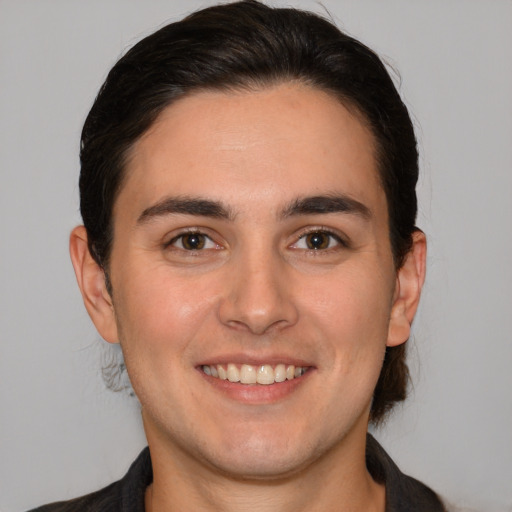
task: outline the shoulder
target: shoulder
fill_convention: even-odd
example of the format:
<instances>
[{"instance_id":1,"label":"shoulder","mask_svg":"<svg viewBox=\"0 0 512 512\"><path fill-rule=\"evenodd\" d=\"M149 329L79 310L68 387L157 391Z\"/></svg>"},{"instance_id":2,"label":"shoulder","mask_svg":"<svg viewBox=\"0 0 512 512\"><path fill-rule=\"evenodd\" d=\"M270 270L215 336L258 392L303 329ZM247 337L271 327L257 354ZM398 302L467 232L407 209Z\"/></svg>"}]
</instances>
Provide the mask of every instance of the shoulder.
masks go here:
<instances>
[{"instance_id":1,"label":"shoulder","mask_svg":"<svg viewBox=\"0 0 512 512\"><path fill-rule=\"evenodd\" d=\"M366 460L368 469L374 479L380 483L384 483L386 488L386 512L406 512L413 510L416 512L447 512L445 507L435 492L423 483L402 473L382 447L369 433L367 439Z\"/></svg>"},{"instance_id":2,"label":"shoulder","mask_svg":"<svg viewBox=\"0 0 512 512\"><path fill-rule=\"evenodd\" d=\"M152 482L152 475L151 460L148 448L145 448L133 463L124 477L120 480L111 484L100 490L72 500L57 502L41 506L30 511L31 512L127 512L144 512L144 496L146 487Z\"/></svg>"},{"instance_id":3,"label":"shoulder","mask_svg":"<svg viewBox=\"0 0 512 512\"><path fill-rule=\"evenodd\" d=\"M100 511L104 512L118 510L120 501L119 496L119 482L115 482L105 488L85 496L66 501L62 501L49 504L34 509L29 512L63 512Z\"/></svg>"}]
</instances>

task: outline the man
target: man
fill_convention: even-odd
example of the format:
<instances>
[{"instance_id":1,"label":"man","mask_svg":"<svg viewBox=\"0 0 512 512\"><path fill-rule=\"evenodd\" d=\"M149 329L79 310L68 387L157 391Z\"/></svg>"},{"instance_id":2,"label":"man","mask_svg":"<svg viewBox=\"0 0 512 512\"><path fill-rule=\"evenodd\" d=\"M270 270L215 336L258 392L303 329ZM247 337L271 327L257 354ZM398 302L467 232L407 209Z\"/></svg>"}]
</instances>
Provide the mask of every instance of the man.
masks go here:
<instances>
[{"instance_id":1,"label":"man","mask_svg":"<svg viewBox=\"0 0 512 512\"><path fill-rule=\"evenodd\" d=\"M251 511L265 507L271 510L435 511L444 509L436 495L422 484L402 474L367 431L369 420L378 423L395 402L405 398L407 375L404 352L425 276L425 236L415 226L418 165L416 143L409 115L380 60L372 51L315 15L290 9L272 9L252 0L204 9L149 36L134 47L111 70L89 114L82 133L80 190L83 224L71 232L71 256L85 305L100 334L108 342L121 344L126 367L141 408L149 448L141 454L124 479L90 496L47 506L39 510Z\"/></svg>"}]
</instances>

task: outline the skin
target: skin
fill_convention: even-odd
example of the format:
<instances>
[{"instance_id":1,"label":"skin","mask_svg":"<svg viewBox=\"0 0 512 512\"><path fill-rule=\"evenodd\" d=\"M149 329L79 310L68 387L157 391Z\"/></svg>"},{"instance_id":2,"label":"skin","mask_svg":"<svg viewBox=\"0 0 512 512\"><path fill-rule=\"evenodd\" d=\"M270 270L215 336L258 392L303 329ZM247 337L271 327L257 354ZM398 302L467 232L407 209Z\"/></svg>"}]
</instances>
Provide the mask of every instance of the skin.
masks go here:
<instances>
[{"instance_id":1,"label":"skin","mask_svg":"<svg viewBox=\"0 0 512 512\"><path fill-rule=\"evenodd\" d=\"M107 293L103 273L88 253L86 231L81 225L71 233L71 255L86 307L104 340L121 344L129 375L139 400L154 468L154 482L146 494L148 510L224 510L327 511L344 504L344 510L384 510L384 488L372 480L363 461L371 397L381 369L385 348L407 341L425 274L425 238L415 233L413 248L399 272L395 269L391 252L386 198L377 173L372 135L356 115L326 93L296 84L284 84L255 92L204 92L191 95L167 108L133 148L127 168L127 179L114 205L114 240L109 270L114 296ZM228 384L204 375L200 365L227 363L291 363L309 367L305 376L287 383L262 386ZM222 206L226 215L169 212L169 199L203 199ZM296 211L297 200L313 196L348 198L348 211ZM204 249L187 251L188 232L204 234ZM312 249L310 233L318 233L326 248Z\"/></svg>"}]
</instances>

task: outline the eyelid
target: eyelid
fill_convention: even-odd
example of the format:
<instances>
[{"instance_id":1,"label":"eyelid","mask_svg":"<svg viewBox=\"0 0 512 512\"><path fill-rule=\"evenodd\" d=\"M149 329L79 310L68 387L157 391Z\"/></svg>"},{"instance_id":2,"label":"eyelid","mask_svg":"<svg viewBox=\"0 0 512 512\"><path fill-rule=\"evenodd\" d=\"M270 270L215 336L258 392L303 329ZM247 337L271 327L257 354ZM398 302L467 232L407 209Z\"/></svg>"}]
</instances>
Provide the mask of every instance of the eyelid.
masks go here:
<instances>
[{"instance_id":1,"label":"eyelid","mask_svg":"<svg viewBox=\"0 0 512 512\"><path fill-rule=\"evenodd\" d=\"M332 237L337 243L339 247L349 248L350 244L347 236L334 229L323 226L315 226L302 229L295 241L291 246L292 248L301 240L307 236L311 234L320 233ZM330 247L326 249L303 249L313 253L318 253L336 249L336 247Z\"/></svg>"},{"instance_id":2,"label":"eyelid","mask_svg":"<svg viewBox=\"0 0 512 512\"><path fill-rule=\"evenodd\" d=\"M163 244L165 249L170 248L174 248L181 251L192 253L215 249L221 249L223 248L222 244L218 243L211 234L208 233L208 229L197 227L189 227L180 229L173 233L170 239ZM206 248L194 250L189 248L189 250L182 248L174 246L175 243L181 238L188 235L193 235L195 234L203 236L213 243L217 247L213 248Z\"/></svg>"}]
</instances>

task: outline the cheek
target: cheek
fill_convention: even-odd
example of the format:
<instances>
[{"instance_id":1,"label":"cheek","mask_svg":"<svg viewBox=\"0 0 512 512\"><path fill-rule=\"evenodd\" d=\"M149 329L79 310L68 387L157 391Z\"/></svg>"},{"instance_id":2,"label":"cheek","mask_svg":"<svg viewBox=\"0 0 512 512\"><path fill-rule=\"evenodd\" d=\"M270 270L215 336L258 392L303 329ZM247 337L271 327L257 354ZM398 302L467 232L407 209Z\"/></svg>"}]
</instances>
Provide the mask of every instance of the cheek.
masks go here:
<instances>
[{"instance_id":1,"label":"cheek","mask_svg":"<svg viewBox=\"0 0 512 512\"><path fill-rule=\"evenodd\" d=\"M136 348L152 347L152 351L175 349L186 345L203 324L212 318L216 296L213 285L207 278L191 280L170 273L163 264L160 268L149 269L144 272L136 272L128 273L120 286L119 303L115 302L116 312L121 329L121 342L124 348L136 341L144 341Z\"/></svg>"},{"instance_id":2,"label":"cheek","mask_svg":"<svg viewBox=\"0 0 512 512\"><path fill-rule=\"evenodd\" d=\"M161 389L173 389L173 393L166 393L161 397L168 406L160 404L153 412L155 417L161 416L160 408L165 411L167 406L173 408L177 406L176 400L186 392L188 401L192 399L190 388L182 387L182 379L185 371L189 369L194 339L198 338L198 333L206 331L205 324L211 316L210 298L205 297L206 289L202 282L193 286L189 283L175 277L171 279L165 277L165 272L149 272L142 274L130 273L119 287L119 302L114 301L120 342L132 385L141 403L150 409L155 405L155 397L161 396Z\"/></svg>"},{"instance_id":3,"label":"cheek","mask_svg":"<svg viewBox=\"0 0 512 512\"><path fill-rule=\"evenodd\" d=\"M338 275L333 275L323 283L314 280L308 285L309 292L304 309L309 311L310 320L328 342L329 356L344 374L360 367L354 363L380 365L386 345L391 307L391 297L393 292L390 279L360 268L347 268Z\"/></svg>"}]
</instances>

